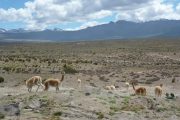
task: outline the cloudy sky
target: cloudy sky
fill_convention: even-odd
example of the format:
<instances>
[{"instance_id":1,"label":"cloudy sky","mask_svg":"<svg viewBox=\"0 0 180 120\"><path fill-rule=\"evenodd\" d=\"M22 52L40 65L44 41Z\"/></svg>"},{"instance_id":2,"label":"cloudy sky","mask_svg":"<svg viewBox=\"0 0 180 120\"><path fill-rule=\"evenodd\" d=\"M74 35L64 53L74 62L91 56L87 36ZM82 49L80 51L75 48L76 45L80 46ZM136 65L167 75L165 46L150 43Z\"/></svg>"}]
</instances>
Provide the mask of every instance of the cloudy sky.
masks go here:
<instances>
[{"instance_id":1,"label":"cloudy sky","mask_svg":"<svg viewBox=\"0 0 180 120\"><path fill-rule=\"evenodd\" d=\"M19 28L33 29L40 30L48 28L53 28L57 27L66 30L76 30L85 28L91 26L93 26L110 22L110 21L125 20L137 22L141 22L153 20L164 19L180 19L180 0L0 0L0 28L10 29Z\"/></svg>"}]
</instances>

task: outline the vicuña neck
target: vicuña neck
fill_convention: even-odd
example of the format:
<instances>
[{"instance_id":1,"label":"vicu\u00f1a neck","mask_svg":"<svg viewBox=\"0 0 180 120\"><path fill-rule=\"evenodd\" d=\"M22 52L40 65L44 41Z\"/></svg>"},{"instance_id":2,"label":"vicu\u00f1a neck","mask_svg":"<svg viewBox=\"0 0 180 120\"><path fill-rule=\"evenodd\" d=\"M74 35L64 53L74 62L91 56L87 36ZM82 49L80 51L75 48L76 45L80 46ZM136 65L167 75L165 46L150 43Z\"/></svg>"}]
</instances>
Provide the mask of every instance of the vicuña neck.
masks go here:
<instances>
[{"instance_id":1,"label":"vicu\u00f1a neck","mask_svg":"<svg viewBox=\"0 0 180 120\"><path fill-rule=\"evenodd\" d=\"M134 90L136 90L134 84L132 84Z\"/></svg>"},{"instance_id":2,"label":"vicu\u00f1a neck","mask_svg":"<svg viewBox=\"0 0 180 120\"><path fill-rule=\"evenodd\" d=\"M61 78L61 81L65 80L64 79L64 73Z\"/></svg>"}]
</instances>

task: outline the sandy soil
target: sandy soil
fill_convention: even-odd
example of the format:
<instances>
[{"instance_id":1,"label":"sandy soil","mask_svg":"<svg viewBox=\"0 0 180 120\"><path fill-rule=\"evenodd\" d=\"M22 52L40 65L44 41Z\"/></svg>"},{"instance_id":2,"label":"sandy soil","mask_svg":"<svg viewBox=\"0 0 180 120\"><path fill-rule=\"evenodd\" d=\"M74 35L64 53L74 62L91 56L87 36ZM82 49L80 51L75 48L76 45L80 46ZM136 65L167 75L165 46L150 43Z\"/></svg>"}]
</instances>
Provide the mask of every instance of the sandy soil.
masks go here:
<instances>
[{"instance_id":1,"label":"sandy soil","mask_svg":"<svg viewBox=\"0 0 180 120\"><path fill-rule=\"evenodd\" d=\"M0 119L9 120L96 120L100 119L105 120L180 120L180 47L180 41L168 41L166 45L164 41L103 41L101 42L96 42L60 43L16 44L0 45L0 50L1 54L0 59L0 76L4 78L4 82L0 82ZM29 94L25 85L25 80L35 75L40 75L43 79L52 78L61 78L61 71L67 70L64 81L60 87L60 91L56 92L52 86L48 91L44 91L41 87L37 93L35 93L37 86L34 86L32 92ZM147 90L147 96L142 96L134 95L134 91L131 84L127 92L125 85L127 79L130 83L133 79L139 83L134 87L144 86ZM163 93L161 97L155 97L154 91L154 87L163 83ZM116 85L116 90L106 90L103 88L107 85ZM171 99L166 97L166 93L172 93L176 96ZM82 79L82 87L78 86L77 78ZM65 64L74 69L63 68ZM174 76L176 83L171 83ZM72 69L78 72L76 73L72 73Z\"/></svg>"}]
</instances>

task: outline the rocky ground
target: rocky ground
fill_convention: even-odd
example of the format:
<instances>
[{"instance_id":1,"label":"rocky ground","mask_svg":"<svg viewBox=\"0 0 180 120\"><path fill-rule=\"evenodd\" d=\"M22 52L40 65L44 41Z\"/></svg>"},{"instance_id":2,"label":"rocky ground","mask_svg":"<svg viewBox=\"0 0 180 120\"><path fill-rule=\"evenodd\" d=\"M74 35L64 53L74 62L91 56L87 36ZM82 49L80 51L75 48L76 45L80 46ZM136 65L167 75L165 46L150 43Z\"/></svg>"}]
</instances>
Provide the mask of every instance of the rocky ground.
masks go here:
<instances>
[{"instance_id":1,"label":"rocky ground","mask_svg":"<svg viewBox=\"0 0 180 120\"><path fill-rule=\"evenodd\" d=\"M149 41L116 41L86 42L49 44L43 43L34 44L30 43L2 44L0 46L0 76L4 78L2 81L0 78L0 119L11 120L72 120L96 120L100 119L105 120L180 120L180 93L179 89L180 83L180 41L171 41L151 40ZM65 78L57 93L53 87L48 91L43 91L42 87L37 93L35 91L38 86L34 86L32 92L29 94L25 85L25 80L35 75L40 75L44 80L51 77L56 78L61 78L61 71L66 71ZM132 86L127 90L125 86L125 80L131 81L134 80L139 83L134 87L144 86L147 90L147 96L141 96L135 95ZM163 95L160 97L155 97L154 90L155 86L163 83ZM116 85L116 90L106 90L103 88L107 85ZM174 98L168 97L167 99L166 93L172 93L176 96ZM81 88L78 86L77 78L81 78L82 82ZM175 78L175 83L171 83L173 78Z\"/></svg>"}]
</instances>

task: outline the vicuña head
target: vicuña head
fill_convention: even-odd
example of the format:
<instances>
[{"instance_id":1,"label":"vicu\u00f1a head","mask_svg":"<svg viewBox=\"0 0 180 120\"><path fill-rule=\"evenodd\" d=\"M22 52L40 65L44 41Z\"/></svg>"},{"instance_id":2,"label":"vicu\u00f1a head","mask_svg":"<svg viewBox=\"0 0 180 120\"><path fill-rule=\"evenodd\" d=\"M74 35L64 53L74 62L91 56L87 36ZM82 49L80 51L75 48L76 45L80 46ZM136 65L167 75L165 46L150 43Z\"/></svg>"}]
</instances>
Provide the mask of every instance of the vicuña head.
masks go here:
<instances>
[{"instance_id":1,"label":"vicu\u00f1a head","mask_svg":"<svg viewBox=\"0 0 180 120\"><path fill-rule=\"evenodd\" d=\"M64 74L62 74L61 79L58 79L50 78L44 81L46 82L44 82L45 90L44 88L45 91L49 89L50 86L55 87L57 92L58 90L59 92L59 87L62 82L63 82L64 78Z\"/></svg>"}]
</instances>

